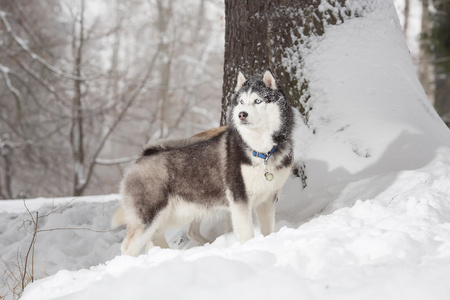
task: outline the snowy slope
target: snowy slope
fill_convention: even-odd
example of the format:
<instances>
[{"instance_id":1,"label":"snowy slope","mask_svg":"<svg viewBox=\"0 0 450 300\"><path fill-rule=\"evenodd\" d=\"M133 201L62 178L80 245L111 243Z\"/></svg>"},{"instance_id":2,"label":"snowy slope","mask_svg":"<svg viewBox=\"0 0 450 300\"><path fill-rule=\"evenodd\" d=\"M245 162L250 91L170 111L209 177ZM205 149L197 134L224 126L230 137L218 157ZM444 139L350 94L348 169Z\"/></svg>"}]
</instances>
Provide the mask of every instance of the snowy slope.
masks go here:
<instances>
[{"instance_id":1,"label":"snowy slope","mask_svg":"<svg viewBox=\"0 0 450 300\"><path fill-rule=\"evenodd\" d=\"M120 251L120 243L124 235L124 230L120 231L95 232L89 230L95 230L99 231L110 230L110 218L117 206L119 195L114 195L75 198L35 199L25 201L34 218L37 210L40 216L39 225L39 230L48 230L59 229L55 231L44 231L37 234L35 249L34 274L36 278L41 278L55 273L62 269L76 270L81 268L85 268L102 263L115 257ZM14 200L0 201L0 268L1 272L0 291L0 297L6 294L10 296L5 299L11 299L12 292L10 291L17 282L8 277L4 272L7 267L16 276L20 275L18 265L22 266L31 241L31 235L27 231L31 231L33 226L28 222L23 222L31 219L22 201ZM77 228L83 230L66 230L69 228ZM53 209L54 213L49 214Z\"/></svg>"},{"instance_id":2,"label":"snowy slope","mask_svg":"<svg viewBox=\"0 0 450 300\"><path fill-rule=\"evenodd\" d=\"M322 210L331 200L334 208L353 204L357 199L372 198L389 185L399 171L420 168L431 162L435 158L440 147L450 145L448 130L430 104L416 76L393 5L388 1L367 1L382 6L378 10L368 13L365 17L348 20L342 25L329 27L324 37L312 41L313 48L304 50L305 63L304 70L310 81L309 86L312 96L310 100L313 108L310 114L309 129L300 126L296 141L299 143L295 157L305 158L308 178L308 187L298 196L304 202L295 212L294 219L301 219ZM367 180L363 191L354 190L348 183L363 180Z\"/></svg>"},{"instance_id":3,"label":"snowy slope","mask_svg":"<svg viewBox=\"0 0 450 300\"><path fill-rule=\"evenodd\" d=\"M393 5L388 1L372 1L381 7L361 17L328 28L324 36L311 41L312 49L304 49L305 71L310 81L313 109L308 128L300 123L296 135L296 158L305 162L309 185L303 190L299 179L291 178L277 207L277 232L265 238L260 235L240 246L232 234L221 235L214 243L203 247L177 246L184 250L164 250L154 247L149 254L134 258L117 255L124 230L101 233L82 231L56 231L38 236L37 255L48 255L40 261L49 276L27 286L22 300L57 299L256 299L448 299L450 292L450 134L429 104L417 79L403 39ZM107 228L110 216L117 205L117 201L90 202L75 202L55 215L50 216L43 227L89 227L102 230ZM18 245L26 245L26 233L12 234L26 213L2 212L0 221L0 255L12 260ZM181 232L175 232L175 240L180 237ZM210 225L202 228L209 234Z\"/></svg>"},{"instance_id":4,"label":"snowy slope","mask_svg":"<svg viewBox=\"0 0 450 300\"><path fill-rule=\"evenodd\" d=\"M136 258L121 256L103 264L79 271L61 271L28 286L22 299L113 299L144 299L148 298L169 299L238 299L419 299L447 299L450 292L448 281L450 276L450 169L450 151L445 150L433 162L420 170L399 172L396 180L376 198L363 201L359 200L351 207L339 209L330 214L318 216L297 228L282 227L277 233L265 238L258 236L242 246L230 235L221 236L217 241L210 245L183 250L162 250L156 247L148 254ZM62 242L55 244L58 248L64 244L77 249L76 243L67 238L62 238ZM85 251L96 251L97 244L90 247L83 245ZM101 257L104 253L96 253L95 257ZM361 182L359 189L363 189L365 183Z\"/></svg>"}]
</instances>

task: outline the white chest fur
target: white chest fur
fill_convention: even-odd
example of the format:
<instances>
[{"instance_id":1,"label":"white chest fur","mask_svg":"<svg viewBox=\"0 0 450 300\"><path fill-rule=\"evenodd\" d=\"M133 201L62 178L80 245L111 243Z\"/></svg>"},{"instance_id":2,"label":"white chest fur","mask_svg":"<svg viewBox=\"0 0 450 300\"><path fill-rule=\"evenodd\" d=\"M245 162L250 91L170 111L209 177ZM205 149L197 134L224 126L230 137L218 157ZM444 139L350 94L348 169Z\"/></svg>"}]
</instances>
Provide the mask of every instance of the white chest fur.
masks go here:
<instances>
[{"instance_id":1,"label":"white chest fur","mask_svg":"<svg viewBox=\"0 0 450 300\"><path fill-rule=\"evenodd\" d=\"M257 157L252 157L252 165L243 165L241 169L246 189L247 195L254 206L267 200L267 197L273 197L274 194L282 188L290 173L290 167L285 167L280 169L276 169L276 165L279 165L280 158L271 157L268 161L267 166L268 170L272 173L274 177L272 181L268 181L264 176L265 172L264 159Z\"/></svg>"}]
</instances>

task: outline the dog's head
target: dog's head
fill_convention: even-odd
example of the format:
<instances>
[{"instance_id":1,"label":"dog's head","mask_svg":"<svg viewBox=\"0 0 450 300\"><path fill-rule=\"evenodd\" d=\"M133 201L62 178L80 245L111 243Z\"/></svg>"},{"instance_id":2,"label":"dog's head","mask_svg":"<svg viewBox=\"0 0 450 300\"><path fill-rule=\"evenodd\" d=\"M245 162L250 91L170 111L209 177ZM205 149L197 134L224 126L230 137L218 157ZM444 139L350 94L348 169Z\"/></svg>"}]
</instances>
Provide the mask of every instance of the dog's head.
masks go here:
<instances>
[{"instance_id":1,"label":"dog's head","mask_svg":"<svg viewBox=\"0 0 450 300\"><path fill-rule=\"evenodd\" d=\"M233 124L236 128L243 128L272 134L280 129L282 121L282 112L288 105L283 92L278 86L274 77L270 70L267 70L262 77L258 76L247 79L240 71L237 79L236 94L233 100L233 106L231 120Z\"/></svg>"}]
</instances>

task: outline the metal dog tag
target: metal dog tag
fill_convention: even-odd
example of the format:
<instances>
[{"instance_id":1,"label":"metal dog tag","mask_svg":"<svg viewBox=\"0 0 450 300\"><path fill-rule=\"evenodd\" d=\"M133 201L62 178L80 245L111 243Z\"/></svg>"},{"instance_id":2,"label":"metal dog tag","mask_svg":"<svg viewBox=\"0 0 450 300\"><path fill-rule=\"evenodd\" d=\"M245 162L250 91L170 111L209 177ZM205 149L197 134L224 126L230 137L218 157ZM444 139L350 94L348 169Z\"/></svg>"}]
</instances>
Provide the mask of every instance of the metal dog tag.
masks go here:
<instances>
[{"instance_id":1,"label":"metal dog tag","mask_svg":"<svg viewBox=\"0 0 450 300\"><path fill-rule=\"evenodd\" d=\"M274 177L275 176L271 173L267 171L266 171L264 175L267 181L272 181Z\"/></svg>"}]
</instances>

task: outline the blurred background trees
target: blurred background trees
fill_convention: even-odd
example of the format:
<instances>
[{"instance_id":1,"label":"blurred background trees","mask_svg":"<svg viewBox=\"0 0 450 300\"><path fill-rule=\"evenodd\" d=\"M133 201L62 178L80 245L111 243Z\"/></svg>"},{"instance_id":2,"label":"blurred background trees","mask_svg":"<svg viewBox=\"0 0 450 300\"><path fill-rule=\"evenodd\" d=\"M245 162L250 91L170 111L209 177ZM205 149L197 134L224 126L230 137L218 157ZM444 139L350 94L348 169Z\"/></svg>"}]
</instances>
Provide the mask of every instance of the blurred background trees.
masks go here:
<instances>
[{"instance_id":1,"label":"blurred background trees","mask_svg":"<svg viewBox=\"0 0 450 300\"><path fill-rule=\"evenodd\" d=\"M145 143L159 138L188 136L219 125L222 93L227 96L226 86L235 80L237 72L229 63L224 77L225 0L51 0L43 1L21 0L0 0L0 199L46 196L50 197L117 192L120 179L125 169ZM450 123L449 78L449 0L394 0L398 13L423 85L430 99L446 122ZM267 57L269 66L276 72L286 67ZM277 18L266 18L266 26L279 27ZM245 66L243 70L251 75L255 73L252 66ZM306 96L296 101L303 101L304 109L308 109ZM267 13L271 10L270 3L261 8ZM301 86L308 83L293 82ZM293 68L290 72L302 72ZM285 1L294 5L295 1Z\"/></svg>"},{"instance_id":2,"label":"blurred background trees","mask_svg":"<svg viewBox=\"0 0 450 300\"><path fill-rule=\"evenodd\" d=\"M74 0L56 1L0 0L0 198L12 198L92 194L117 192L124 165L135 158L129 156L137 154L145 143L153 139L170 136L186 136L218 125L218 120L211 111L220 109L221 70L223 58L222 49L223 8L218 1L134 0L128 1Z\"/></svg>"},{"instance_id":3,"label":"blurred background trees","mask_svg":"<svg viewBox=\"0 0 450 300\"><path fill-rule=\"evenodd\" d=\"M419 78L426 93L447 126L450 124L450 56L450 1L446 0L394 0L413 60L416 66Z\"/></svg>"},{"instance_id":4,"label":"blurred background trees","mask_svg":"<svg viewBox=\"0 0 450 300\"><path fill-rule=\"evenodd\" d=\"M450 1L446 0L439 0L435 1L427 0L423 0L423 10L425 13L422 18L428 21L428 26L422 34L422 44L428 58L433 66L434 72L434 83L435 87L434 96L434 107L449 127L450 121L450 101L449 97L450 93L450 9Z\"/></svg>"}]
</instances>

